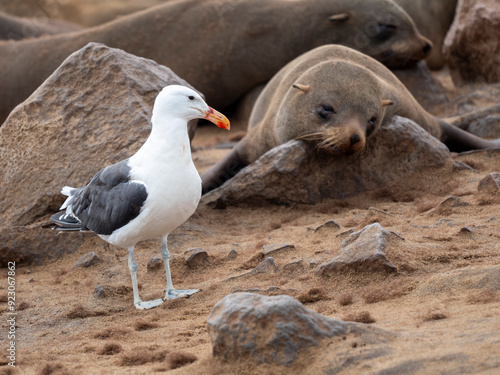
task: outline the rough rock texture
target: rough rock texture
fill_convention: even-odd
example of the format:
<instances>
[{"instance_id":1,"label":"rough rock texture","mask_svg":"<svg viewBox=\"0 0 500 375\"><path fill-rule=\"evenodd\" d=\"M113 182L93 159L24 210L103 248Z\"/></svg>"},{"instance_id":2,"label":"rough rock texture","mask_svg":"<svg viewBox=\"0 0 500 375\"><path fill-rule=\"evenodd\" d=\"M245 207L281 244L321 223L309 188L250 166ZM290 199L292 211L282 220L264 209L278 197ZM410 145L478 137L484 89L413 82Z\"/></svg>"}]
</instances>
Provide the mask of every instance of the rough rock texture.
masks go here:
<instances>
[{"instance_id":1,"label":"rough rock texture","mask_svg":"<svg viewBox=\"0 0 500 375\"><path fill-rule=\"evenodd\" d=\"M496 0L459 0L454 21L445 40L444 47L445 58L455 84L461 84L474 81L481 82L500 82L500 3Z\"/></svg>"},{"instance_id":2,"label":"rough rock texture","mask_svg":"<svg viewBox=\"0 0 500 375\"><path fill-rule=\"evenodd\" d=\"M261 202L288 203L295 202L313 204L327 198L335 198L340 199L383 187L412 175L421 170L440 167L452 167L453 163L448 149L439 141L431 136L411 120L395 116L385 127L380 129L368 142L366 150L360 155L337 157L318 152L305 142L294 140L273 149L266 153L255 162L243 169L234 177L219 188L203 196L203 203L221 206L249 202L253 204Z\"/></svg>"},{"instance_id":3,"label":"rough rock texture","mask_svg":"<svg viewBox=\"0 0 500 375\"><path fill-rule=\"evenodd\" d=\"M62 186L80 186L87 183L97 171L107 165L129 157L140 147L149 134L152 105L158 92L168 84L188 84L174 74L171 70L152 61L137 57L116 49L112 49L100 44L92 43L73 54L23 103L14 110L0 129L0 168L2 172L2 183L0 187L0 222L2 227L26 226L47 213L56 212L64 199L60 192ZM32 247L18 246L10 240L10 229L0 230L0 242L9 248L10 254L18 254L12 259L39 258L24 252L33 251L38 253L53 252L59 242L54 232L44 233L44 238L52 236L54 242ZM81 243L81 236L71 236L68 251Z\"/></svg>"},{"instance_id":4,"label":"rough rock texture","mask_svg":"<svg viewBox=\"0 0 500 375\"><path fill-rule=\"evenodd\" d=\"M337 272L342 272L350 269L358 271L371 271L396 272L397 268L387 259L385 252L389 240L391 235L378 222L365 227L360 231L350 234L348 238L341 243L340 253L328 261L320 265L316 270L316 274L325 276L333 274Z\"/></svg>"},{"instance_id":5,"label":"rough rock texture","mask_svg":"<svg viewBox=\"0 0 500 375\"><path fill-rule=\"evenodd\" d=\"M208 332L212 343L213 355L228 360L236 360L250 358L259 363L266 363L284 365L291 365L298 357L300 352L312 346L317 346L321 340L328 337L339 336L355 331L361 334L368 329L361 326L325 317L305 308L300 302L293 298L285 295L270 297L249 293L239 293L226 296L214 306L208 318L207 323Z\"/></svg>"},{"instance_id":6,"label":"rough rock texture","mask_svg":"<svg viewBox=\"0 0 500 375\"><path fill-rule=\"evenodd\" d=\"M96 253L92 251L86 254L80 258L76 261L72 268L87 268L95 264L100 260Z\"/></svg>"},{"instance_id":7,"label":"rough rock texture","mask_svg":"<svg viewBox=\"0 0 500 375\"><path fill-rule=\"evenodd\" d=\"M481 180L478 186L478 191L491 193L492 194L496 194L496 195L500 194L500 173L490 173L490 174Z\"/></svg>"},{"instance_id":8,"label":"rough rock texture","mask_svg":"<svg viewBox=\"0 0 500 375\"><path fill-rule=\"evenodd\" d=\"M129 157L140 147L149 134L152 105L158 92L168 84L187 84L169 69L155 63L100 44L92 43L73 54L22 104L14 110L0 130L0 167L3 173L3 183L0 187L0 220L6 225L27 225L38 217L56 209L63 199L60 194L61 186L80 186L87 183L98 170L107 165Z\"/></svg>"},{"instance_id":9,"label":"rough rock texture","mask_svg":"<svg viewBox=\"0 0 500 375\"><path fill-rule=\"evenodd\" d=\"M0 227L0 267L6 267L9 261L13 261L24 264L42 264L43 260L60 258L63 254L67 254L75 252L79 246L89 235L83 232L63 233L58 233L52 230L40 227Z\"/></svg>"},{"instance_id":10,"label":"rough rock texture","mask_svg":"<svg viewBox=\"0 0 500 375\"><path fill-rule=\"evenodd\" d=\"M186 250L184 254L185 260L188 267L193 268L198 268L204 266L208 260L208 255L206 251L200 248L191 248L187 250Z\"/></svg>"}]
</instances>

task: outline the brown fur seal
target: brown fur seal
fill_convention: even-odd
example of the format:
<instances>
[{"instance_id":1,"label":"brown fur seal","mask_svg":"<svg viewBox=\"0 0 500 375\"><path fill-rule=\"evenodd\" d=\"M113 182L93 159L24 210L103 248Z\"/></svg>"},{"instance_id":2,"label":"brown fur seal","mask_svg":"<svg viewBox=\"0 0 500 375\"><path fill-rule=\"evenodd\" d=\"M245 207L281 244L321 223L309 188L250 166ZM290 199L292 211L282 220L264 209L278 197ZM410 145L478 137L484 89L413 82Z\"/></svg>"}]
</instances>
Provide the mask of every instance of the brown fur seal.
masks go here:
<instances>
[{"instance_id":1,"label":"brown fur seal","mask_svg":"<svg viewBox=\"0 0 500 375\"><path fill-rule=\"evenodd\" d=\"M50 20L46 18L26 18L13 16L0 12L0 40L19 40L29 38L39 37L43 35L52 35L59 34L81 30L82 28L67 22L58 20Z\"/></svg>"},{"instance_id":2,"label":"brown fur seal","mask_svg":"<svg viewBox=\"0 0 500 375\"><path fill-rule=\"evenodd\" d=\"M315 49L299 57L288 64L270 81L258 98L250 116L248 133L233 149L230 153L213 167L202 175L204 192L211 190L233 176L242 167L253 162L270 149L293 139L301 139L315 143L317 147L337 155L349 155L363 150L367 138L373 134L391 118L395 115L411 119L433 136L441 141L453 151L500 147L500 140L488 141L466 132L435 117L424 110L399 80L384 66L372 58L346 47L335 45L327 45Z\"/></svg>"},{"instance_id":3,"label":"brown fur seal","mask_svg":"<svg viewBox=\"0 0 500 375\"><path fill-rule=\"evenodd\" d=\"M423 35L431 40L433 44L433 48L431 54L426 60L427 64L430 69L441 69L444 65L443 43L449 29L453 21L458 0L394 0L399 5L408 13L415 23L418 29Z\"/></svg>"},{"instance_id":4,"label":"brown fur seal","mask_svg":"<svg viewBox=\"0 0 500 375\"><path fill-rule=\"evenodd\" d=\"M61 63L67 56L90 42L99 42L135 55L152 59L168 67L203 93L208 101L220 108L225 108L258 83L267 82L284 65L304 52L323 44L338 43L354 47L391 67L399 67L426 57L431 47L428 40L419 34L409 16L391 0L293 0L178 0L133 14L109 23L77 33L24 41L0 44L0 80L2 87L0 94L0 123L4 120L10 111L34 91Z\"/></svg>"}]
</instances>

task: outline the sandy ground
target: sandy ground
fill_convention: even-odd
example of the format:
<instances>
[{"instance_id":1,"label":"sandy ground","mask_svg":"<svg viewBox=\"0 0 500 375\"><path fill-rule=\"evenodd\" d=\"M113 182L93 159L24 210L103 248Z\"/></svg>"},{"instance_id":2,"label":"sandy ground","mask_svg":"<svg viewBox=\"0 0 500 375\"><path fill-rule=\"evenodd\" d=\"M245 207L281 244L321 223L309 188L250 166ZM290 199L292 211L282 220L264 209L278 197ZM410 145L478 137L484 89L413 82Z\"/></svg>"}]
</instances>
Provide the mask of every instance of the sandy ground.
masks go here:
<instances>
[{"instance_id":1,"label":"sandy ground","mask_svg":"<svg viewBox=\"0 0 500 375\"><path fill-rule=\"evenodd\" d=\"M169 246L173 257L171 263L174 285L178 288L198 288L203 290L188 299L169 301L154 310L138 311L133 306L126 251L106 245L103 241L89 233L85 243L77 252L57 261L40 266L18 266L16 270L16 291L17 315L16 368L11 370L4 352L0 358L0 374L143 374L168 372L175 374L316 374L324 363L321 347L310 349L293 367L256 366L249 362L227 363L213 358L205 321L214 305L230 292L249 290L268 295L288 294L304 302L308 308L331 318L360 321L403 335L396 352L392 356L347 368L343 373L371 373L401 361L414 361L420 358L438 358L416 373L433 374L448 371L446 356L465 355L475 364L474 371L493 374L500 364L500 277L479 289L476 281L490 270L500 266L500 199L476 193L478 182L490 172L498 172L500 155L482 152L469 155L457 155L455 159L467 162L480 172L460 171L448 176L428 175L421 177L433 182L427 191L412 192L395 189L369 193L343 201L328 201L315 206L230 207L223 210L217 210L201 205L193 217L169 237ZM314 275L315 265L334 256L349 229L358 230L376 221L394 233L387 254L390 261L398 267L398 274L351 273L325 278ZM212 146L237 138L241 128L236 127L230 134L213 127L200 127L193 143L193 157L201 172L228 151ZM151 241L136 247L141 297L146 300L162 297L165 280L163 268L149 272L145 264L159 252L159 242ZM280 271L276 273L229 279L248 271L262 260L262 246L280 243L293 244L296 248L274 256ZM208 252L209 260L197 268L188 268L183 252L192 247L200 247ZM2 320L2 343L6 337L6 316L7 270L1 269L0 285ZM102 261L88 268L72 268L77 259L94 250ZM342 227L322 235L313 234L313 230L331 218ZM464 204L457 207L446 207L440 203L453 194ZM282 266L303 259L305 267L288 273ZM94 293L98 285L107 292L100 299ZM235 258L227 258L231 250L238 252Z\"/></svg>"}]
</instances>

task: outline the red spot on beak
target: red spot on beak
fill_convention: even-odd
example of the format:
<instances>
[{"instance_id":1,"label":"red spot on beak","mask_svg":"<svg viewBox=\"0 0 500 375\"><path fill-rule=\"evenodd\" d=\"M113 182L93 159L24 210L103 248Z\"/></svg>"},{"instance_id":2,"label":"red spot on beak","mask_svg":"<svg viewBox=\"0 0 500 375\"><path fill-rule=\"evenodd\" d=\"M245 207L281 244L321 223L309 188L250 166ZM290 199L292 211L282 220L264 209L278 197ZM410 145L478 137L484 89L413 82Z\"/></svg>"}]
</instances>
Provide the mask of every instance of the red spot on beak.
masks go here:
<instances>
[{"instance_id":1,"label":"red spot on beak","mask_svg":"<svg viewBox=\"0 0 500 375\"><path fill-rule=\"evenodd\" d=\"M204 118L213 123L220 128L230 130L230 123L226 116L210 107L209 106L209 111L205 112L205 116Z\"/></svg>"}]
</instances>

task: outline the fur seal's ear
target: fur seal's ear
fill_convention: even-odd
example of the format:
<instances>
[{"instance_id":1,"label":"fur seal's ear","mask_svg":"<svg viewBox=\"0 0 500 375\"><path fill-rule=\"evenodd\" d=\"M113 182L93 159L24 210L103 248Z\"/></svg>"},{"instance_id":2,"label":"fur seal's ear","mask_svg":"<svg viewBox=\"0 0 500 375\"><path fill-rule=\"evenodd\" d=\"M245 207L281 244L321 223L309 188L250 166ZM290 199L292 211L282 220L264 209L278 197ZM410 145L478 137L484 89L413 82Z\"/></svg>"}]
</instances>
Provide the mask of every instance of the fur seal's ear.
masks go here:
<instances>
[{"instance_id":1,"label":"fur seal's ear","mask_svg":"<svg viewBox=\"0 0 500 375\"><path fill-rule=\"evenodd\" d=\"M386 100L382 100L382 107L389 106L389 105L393 105L393 102L391 100L385 99Z\"/></svg>"},{"instance_id":2,"label":"fur seal's ear","mask_svg":"<svg viewBox=\"0 0 500 375\"><path fill-rule=\"evenodd\" d=\"M297 83L295 84L293 84L292 87L301 91L304 93L306 93L310 90L311 86L309 85L304 85Z\"/></svg>"},{"instance_id":3,"label":"fur seal's ear","mask_svg":"<svg viewBox=\"0 0 500 375\"><path fill-rule=\"evenodd\" d=\"M350 16L348 13L337 13L339 14L335 14L329 17L329 21L332 22L344 22L348 20L349 20Z\"/></svg>"}]
</instances>

